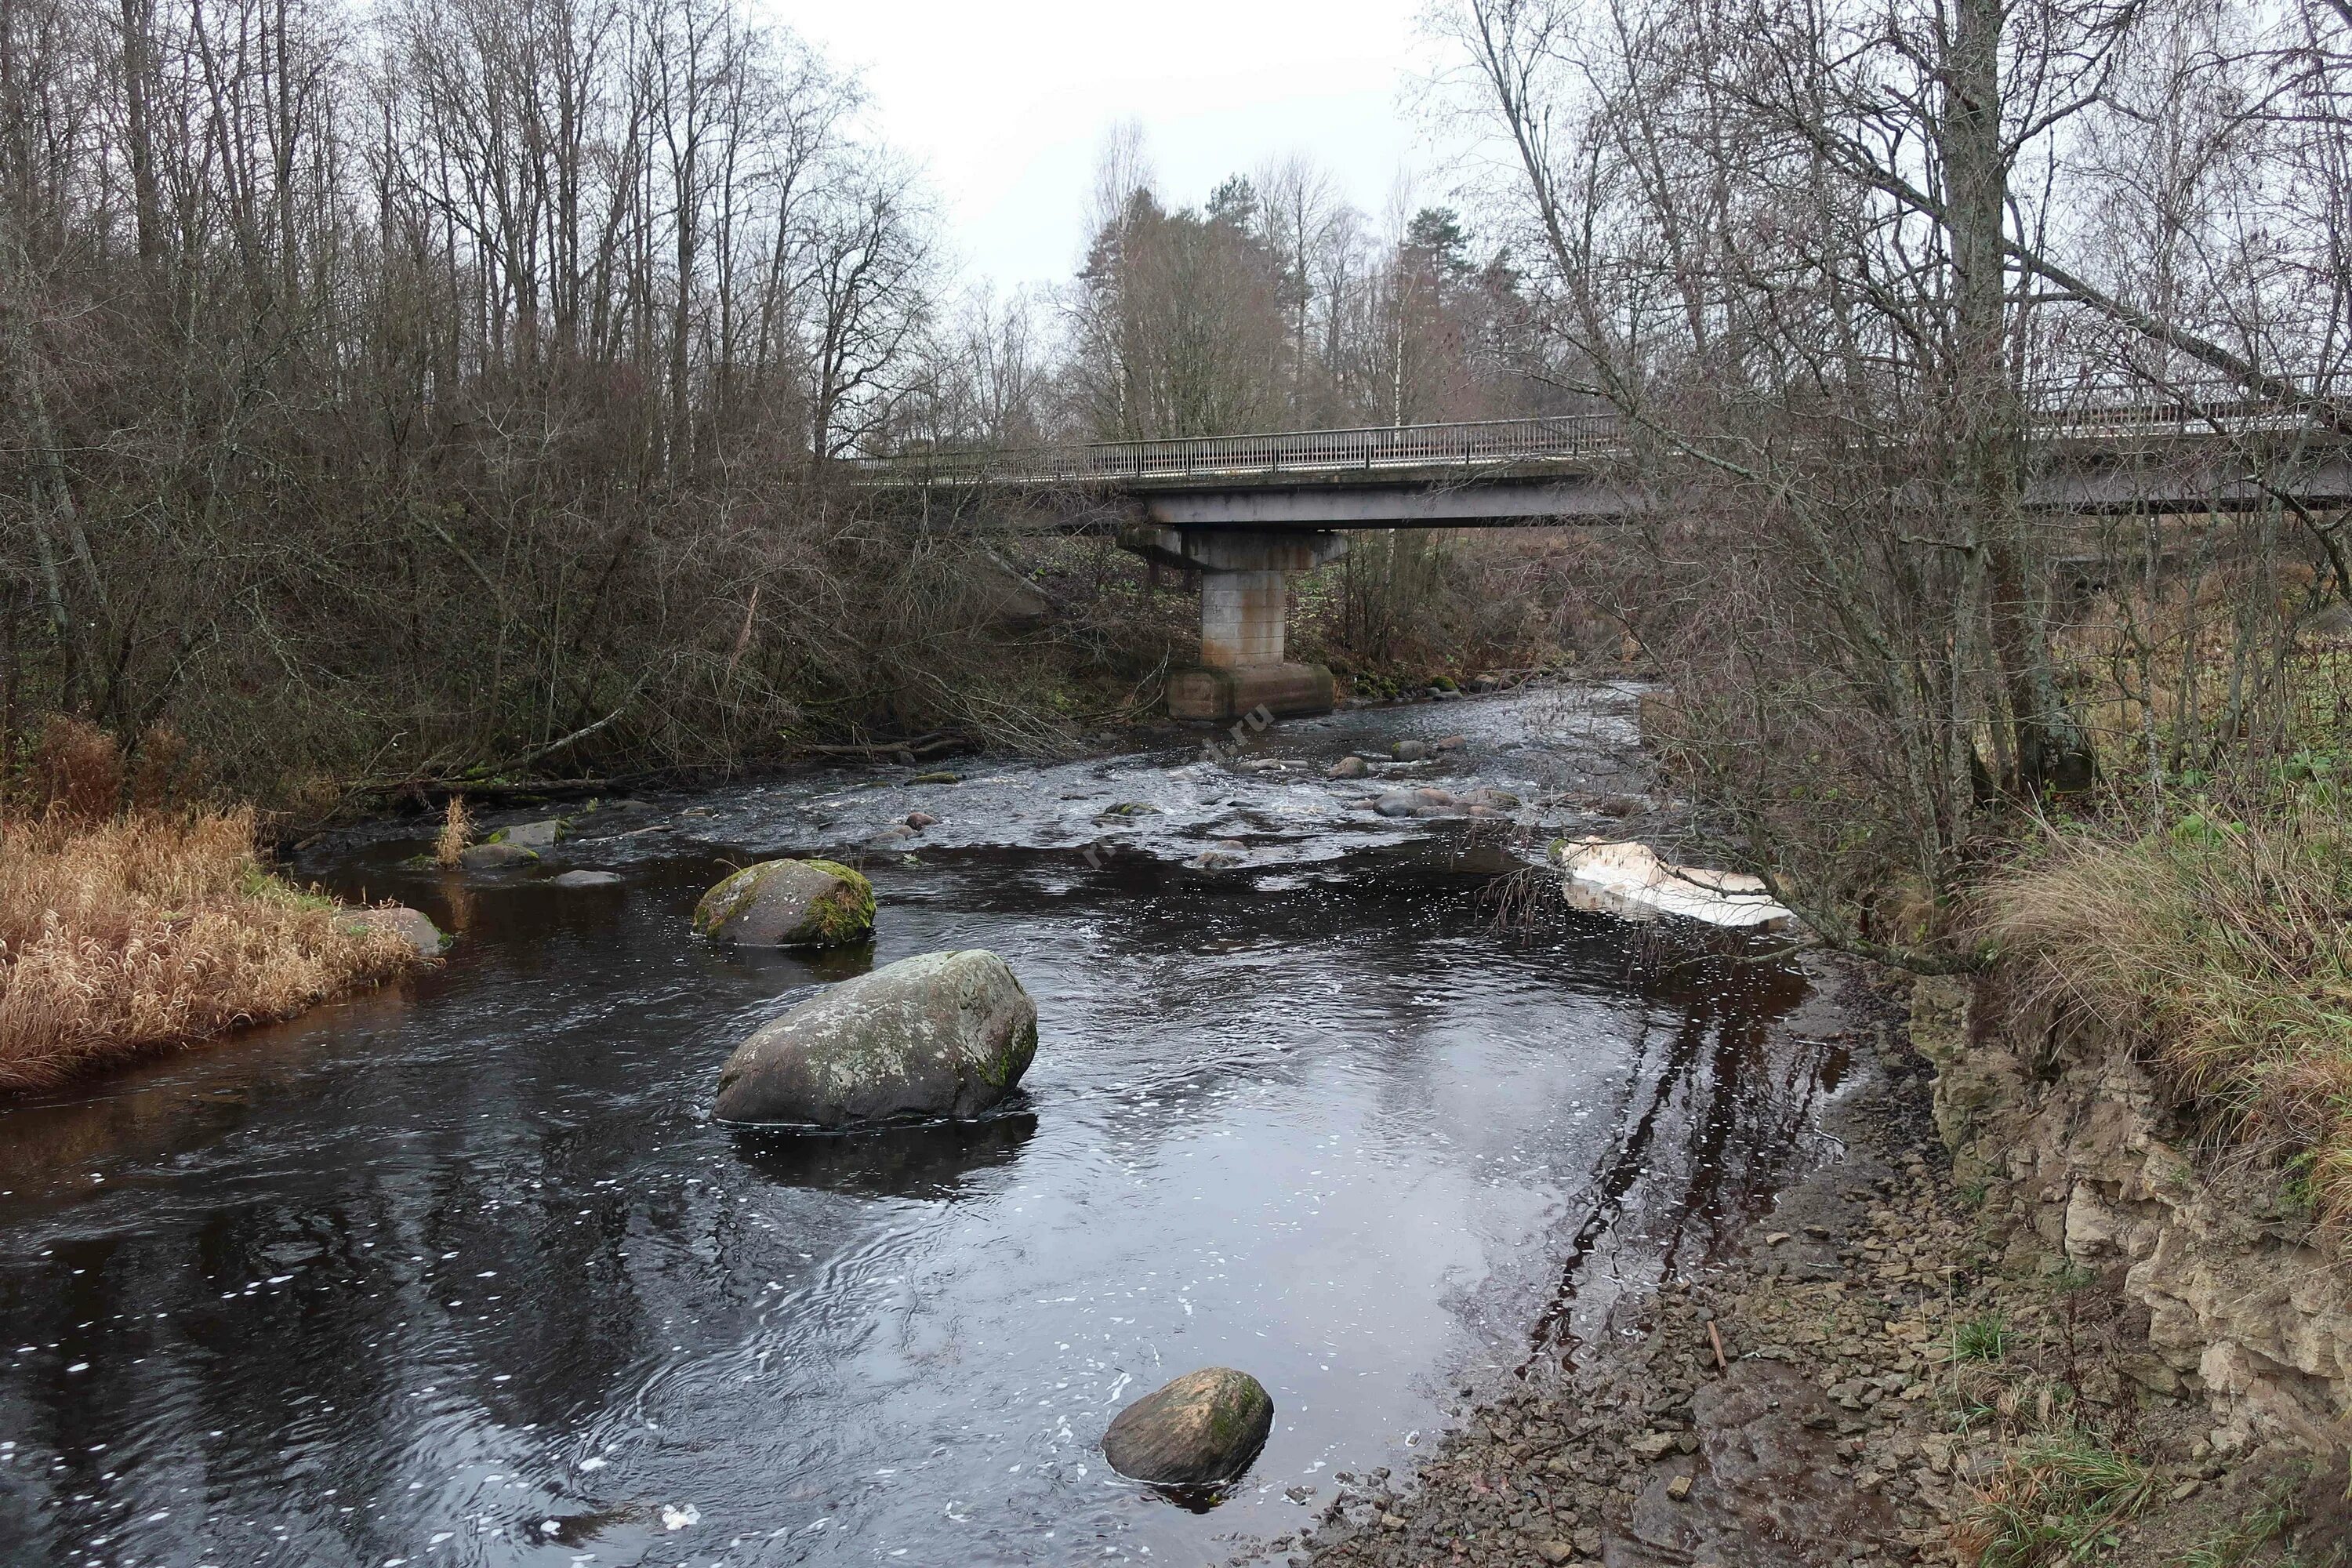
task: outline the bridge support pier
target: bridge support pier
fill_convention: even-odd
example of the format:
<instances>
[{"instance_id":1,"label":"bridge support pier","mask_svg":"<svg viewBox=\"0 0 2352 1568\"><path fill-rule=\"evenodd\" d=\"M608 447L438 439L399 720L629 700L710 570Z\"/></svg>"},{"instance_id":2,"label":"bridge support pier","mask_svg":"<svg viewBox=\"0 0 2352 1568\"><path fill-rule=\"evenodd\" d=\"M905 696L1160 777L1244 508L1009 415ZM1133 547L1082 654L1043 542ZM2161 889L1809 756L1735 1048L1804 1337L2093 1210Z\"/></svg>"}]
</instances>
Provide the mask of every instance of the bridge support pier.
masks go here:
<instances>
[{"instance_id":1,"label":"bridge support pier","mask_svg":"<svg viewBox=\"0 0 2352 1568\"><path fill-rule=\"evenodd\" d=\"M1171 672L1167 688L1171 717L1221 721L1240 718L1262 707L1277 716L1328 712L1333 705L1332 678L1325 667L1285 661L1287 576L1338 559L1345 552L1346 538L1335 532L1147 527L1123 531L1120 543L1151 560L1197 570L1202 581L1201 665Z\"/></svg>"}]
</instances>

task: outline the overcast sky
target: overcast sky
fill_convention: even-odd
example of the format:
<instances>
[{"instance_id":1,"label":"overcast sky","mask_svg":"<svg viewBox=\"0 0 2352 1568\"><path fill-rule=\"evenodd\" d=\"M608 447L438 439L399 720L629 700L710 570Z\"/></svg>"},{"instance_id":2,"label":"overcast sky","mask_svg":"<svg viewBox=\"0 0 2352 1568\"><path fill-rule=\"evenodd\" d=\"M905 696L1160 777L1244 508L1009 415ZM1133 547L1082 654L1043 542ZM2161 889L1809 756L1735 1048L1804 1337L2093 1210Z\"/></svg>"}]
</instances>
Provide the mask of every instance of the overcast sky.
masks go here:
<instances>
[{"instance_id":1,"label":"overcast sky","mask_svg":"<svg viewBox=\"0 0 2352 1568\"><path fill-rule=\"evenodd\" d=\"M944 204L950 236L974 272L1006 288L1066 278L1078 259L1084 206L1105 132L1124 117L1140 121L1161 189L1174 201L1199 202L1222 176L1297 151L1333 172L1352 201L1378 218L1402 168L1426 168L1410 89L1438 57L1417 26L1426 0L763 0L768 10L841 64L862 73L885 137L925 165ZM1424 173L1421 198L1444 199Z\"/></svg>"}]
</instances>

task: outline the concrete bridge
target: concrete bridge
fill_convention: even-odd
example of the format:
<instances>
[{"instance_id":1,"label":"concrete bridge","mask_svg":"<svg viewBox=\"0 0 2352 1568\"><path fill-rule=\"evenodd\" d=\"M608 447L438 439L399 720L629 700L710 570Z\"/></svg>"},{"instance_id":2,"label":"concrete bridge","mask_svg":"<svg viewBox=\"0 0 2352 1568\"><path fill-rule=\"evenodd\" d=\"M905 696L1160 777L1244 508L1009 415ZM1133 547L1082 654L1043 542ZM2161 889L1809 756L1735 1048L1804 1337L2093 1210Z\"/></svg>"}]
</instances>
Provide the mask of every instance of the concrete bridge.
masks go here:
<instances>
[{"instance_id":1,"label":"concrete bridge","mask_svg":"<svg viewBox=\"0 0 2352 1568\"><path fill-rule=\"evenodd\" d=\"M1333 699L1328 670L1286 660L1287 577L1343 556L1349 530L1396 528L1618 525L1673 512L1675 502L1631 479L1636 446L1615 415L1583 415L1481 422L1097 443L1049 448L937 452L856 460L857 483L897 489L1012 492L1049 499L1066 527L1117 526L1122 544L1150 559L1198 571L1202 584L1202 663L1170 678L1169 706L1176 717L1227 720L1262 706L1277 714L1328 711ZM2089 397L2046 408L2029 434L2035 454L2025 504L2050 514L2230 512L2276 505L2283 483L2299 504L2333 509L2352 503L2352 404L2316 398L2293 404L2242 398L2167 404Z\"/></svg>"}]
</instances>

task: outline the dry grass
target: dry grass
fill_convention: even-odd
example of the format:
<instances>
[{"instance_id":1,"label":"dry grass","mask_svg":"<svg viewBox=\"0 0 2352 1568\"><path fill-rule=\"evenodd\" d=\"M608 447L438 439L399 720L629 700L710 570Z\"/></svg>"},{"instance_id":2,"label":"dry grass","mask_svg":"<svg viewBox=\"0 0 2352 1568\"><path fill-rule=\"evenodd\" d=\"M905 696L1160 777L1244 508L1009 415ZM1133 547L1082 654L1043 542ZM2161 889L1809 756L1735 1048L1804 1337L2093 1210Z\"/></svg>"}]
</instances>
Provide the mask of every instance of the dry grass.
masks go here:
<instances>
[{"instance_id":1,"label":"dry grass","mask_svg":"<svg viewBox=\"0 0 2352 1568\"><path fill-rule=\"evenodd\" d=\"M455 869L460 866L462 854L470 842L472 824L461 795L452 795L447 801L444 822L436 839L434 857L436 865L445 869Z\"/></svg>"},{"instance_id":2,"label":"dry grass","mask_svg":"<svg viewBox=\"0 0 2352 1568\"><path fill-rule=\"evenodd\" d=\"M2339 792L2318 786L2240 823L2207 808L2135 841L2082 831L2061 837L2047 856L1993 878L1984 891L1992 933L2005 953L2032 965L2050 990L2142 1037L2153 1066L2222 1133L2278 1159L2289 1174L2290 1194L2308 1202L2319 1218L2339 1228L2352 1223L2352 833Z\"/></svg>"},{"instance_id":3,"label":"dry grass","mask_svg":"<svg viewBox=\"0 0 2352 1568\"><path fill-rule=\"evenodd\" d=\"M397 973L415 961L413 950L398 936L341 930L335 902L294 890L264 872L255 859L252 813L139 811L91 822L56 810L35 821L0 822L0 1092L51 1086L101 1065L205 1038L241 1025L289 1016L332 994Z\"/></svg>"}]
</instances>

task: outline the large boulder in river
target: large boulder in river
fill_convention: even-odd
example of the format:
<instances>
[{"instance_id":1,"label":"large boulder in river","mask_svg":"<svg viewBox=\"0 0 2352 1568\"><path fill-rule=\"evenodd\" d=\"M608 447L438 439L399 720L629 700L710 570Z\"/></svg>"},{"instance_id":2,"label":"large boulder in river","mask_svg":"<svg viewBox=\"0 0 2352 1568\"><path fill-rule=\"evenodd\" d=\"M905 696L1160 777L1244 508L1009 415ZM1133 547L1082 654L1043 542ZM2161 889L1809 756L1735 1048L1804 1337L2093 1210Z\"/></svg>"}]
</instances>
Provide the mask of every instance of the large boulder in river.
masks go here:
<instances>
[{"instance_id":1,"label":"large boulder in river","mask_svg":"<svg viewBox=\"0 0 2352 1568\"><path fill-rule=\"evenodd\" d=\"M1122 1410L1111 1423L1103 1440L1103 1453L1115 1469L1131 1479L1164 1486L1210 1486L1233 1480L1245 1471L1262 1448L1271 1429L1274 1409L1269 1394L1255 1378L1230 1368L1212 1367L1184 1374Z\"/></svg>"},{"instance_id":2,"label":"large boulder in river","mask_svg":"<svg viewBox=\"0 0 2352 1568\"><path fill-rule=\"evenodd\" d=\"M872 934L876 901L870 882L860 872L829 860L780 859L758 863L737 872L708 891L698 903L694 915L695 929L712 938L742 945L835 946L862 941Z\"/></svg>"},{"instance_id":3,"label":"large boulder in river","mask_svg":"<svg viewBox=\"0 0 2352 1568\"><path fill-rule=\"evenodd\" d=\"M1010 1095L1034 1056L1037 1037L1035 1005L1003 958L983 950L926 954L900 961L834 986L754 1033L737 1048L722 1070L713 1111L723 1121L834 1128L895 1121L973 1118Z\"/></svg>"}]
</instances>

